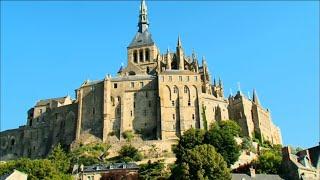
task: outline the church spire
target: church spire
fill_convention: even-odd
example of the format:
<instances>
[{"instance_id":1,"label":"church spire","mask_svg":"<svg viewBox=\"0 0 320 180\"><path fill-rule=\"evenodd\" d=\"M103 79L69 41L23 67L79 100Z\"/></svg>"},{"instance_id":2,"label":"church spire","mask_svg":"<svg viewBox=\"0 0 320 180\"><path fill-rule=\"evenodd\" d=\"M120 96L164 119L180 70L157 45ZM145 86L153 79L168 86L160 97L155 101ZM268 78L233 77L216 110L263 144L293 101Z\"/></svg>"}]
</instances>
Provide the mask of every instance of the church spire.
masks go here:
<instances>
[{"instance_id":1,"label":"church spire","mask_svg":"<svg viewBox=\"0 0 320 180\"><path fill-rule=\"evenodd\" d=\"M138 25L139 29L138 31L141 33L142 33L147 30L149 25L148 18L147 8L145 0L141 0L140 8L139 21Z\"/></svg>"},{"instance_id":2,"label":"church spire","mask_svg":"<svg viewBox=\"0 0 320 180\"><path fill-rule=\"evenodd\" d=\"M180 35L178 35L178 38L177 47L182 47L181 38L180 40Z\"/></svg>"},{"instance_id":3,"label":"church spire","mask_svg":"<svg viewBox=\"0 0 320 180\"><path fill-rule=\"evenodd\" d=\"M260 102L258 97L256 93L256 91L257 90L253 89L253 95L252 99L255 104L260 105Z\"/></svg>"}]
</instances>

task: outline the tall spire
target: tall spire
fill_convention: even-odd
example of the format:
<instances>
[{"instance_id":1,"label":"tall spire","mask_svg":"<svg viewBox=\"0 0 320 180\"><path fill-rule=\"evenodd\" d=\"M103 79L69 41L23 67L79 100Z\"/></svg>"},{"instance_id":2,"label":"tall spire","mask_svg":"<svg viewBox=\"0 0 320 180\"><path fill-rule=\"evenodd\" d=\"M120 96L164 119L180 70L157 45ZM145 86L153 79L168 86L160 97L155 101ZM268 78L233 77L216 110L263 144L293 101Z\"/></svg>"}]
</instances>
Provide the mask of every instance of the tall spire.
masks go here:
<instances>
[{"instance_id":1,"label":"tall spire","mask_svg":"<svg viewBox=\"0 0 320 180\"><path fill-rule=\"evenodd\" d=\"M149 21L148 23L148 18L147 7L145 1L146 0L141 0L140 8L139 21L138 25L139 29L138 31L141 33L142 33L148 29Z\"/></svg>"},{"instance_id":2,"label":"tall spire","mask_svg":"<svg viewBox=\"0 0 320 180\"><path fill-rule=\"evenodd\" d=\"M182 47L181 38L180 40L180 35L178 35L178 38L177 47Z\"/></svg>"},{"instance_id":3,"label":"tall spire","mask_svg":"<svg viewBox=\"0 0 320 180\"><path fill-rule=\"evenodd\" d=\"M260 102L258 97L256 93L256 91L257 90L253 89L253 95L252 99L255 104L260 105Z\"/></svg>"}]
</instances>

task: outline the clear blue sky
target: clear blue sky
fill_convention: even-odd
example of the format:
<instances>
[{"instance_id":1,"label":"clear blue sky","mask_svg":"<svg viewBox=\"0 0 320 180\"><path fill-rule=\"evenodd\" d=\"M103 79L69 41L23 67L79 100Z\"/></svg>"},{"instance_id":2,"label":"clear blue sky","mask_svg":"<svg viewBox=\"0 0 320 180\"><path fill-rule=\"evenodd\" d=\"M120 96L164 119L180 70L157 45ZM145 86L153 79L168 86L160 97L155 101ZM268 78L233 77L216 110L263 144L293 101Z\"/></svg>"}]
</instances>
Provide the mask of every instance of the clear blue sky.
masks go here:
<instances>
[{"instance_id":1,"label":"clear blue sky","mask_svg":"<svg viewBox=\"0 0 320 180\"><path fill-rule=\"evenodd\" d=\"M230 87L234 93L237 89L237 82L241 82L241 89L245 95L255 87L263 106L270 109L274 123L281 128L284 144L306 147L317 145L319 141L319 2L229 2L223 1L219 2L207 1L202 2L190 1L183 2L159 1L147 2L149 11L150 29L157 44L161 51L165 52L168 47L172 50L175 48L178 34L181 35L183 46L187 54L191 54L193 47L200 57L206 56L212 76L223 78L225 90L225 96L229 95ZM69 94L74 97L74 90L80 86L85 79L102 79L108 73L115 74L122 62L126 64L126 48L137 31L138 10L139 2L133 1L111 2L107 1L89 2L74 1L68 2L59 1L51 2L18 2L1 2L1 130L15 128L26 123L27 111L40 99L63 96Z\"/></svg>"}]
</instances>

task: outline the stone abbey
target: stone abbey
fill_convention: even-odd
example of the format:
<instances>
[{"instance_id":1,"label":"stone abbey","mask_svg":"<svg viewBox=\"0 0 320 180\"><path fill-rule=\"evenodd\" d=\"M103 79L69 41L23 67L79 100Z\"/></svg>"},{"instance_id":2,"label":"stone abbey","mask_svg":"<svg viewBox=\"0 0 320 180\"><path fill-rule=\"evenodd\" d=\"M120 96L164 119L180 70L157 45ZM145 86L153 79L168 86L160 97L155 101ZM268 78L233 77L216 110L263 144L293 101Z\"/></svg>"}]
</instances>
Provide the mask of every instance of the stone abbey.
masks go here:
<instances>
[{"instance_id":1,"label":"stone abbey","mask_svg":"<svg viewBox=\"0 0 320 180\"><path fill-rule=\"evenodd\" d=\"M241 127L245 136L253 137L257 133L263 140L267 140L273 144L282 144L280 129L272 123L270 112L261 106L255 90L251 99L245 96L239 91L225 99L222 81L212 80L205 58L200 65L194 52L188 57L184 52L182 43L179 36L175 51L161 54L152 38L149 28L148 15L146 3L142 0L140 5L138 30L132 41L127 48L127 66L120 69L115 77L108 75L103 80L93 81L85 81L76 91L76 98L72 100L69 96L38 101L35 106L28 111L27 124L16 129L7 130L0 133L1 143L1 160L12 159L23 156L34 158L47 155L55 145L59 143L65 147L71 148L77 144L93 142L123 142L123 133L129 131L139 134L145 141L152 140L163 142L176 139L190 128L197 128L206 129L212 122L230 119L238 123Z\"/></svg>"}]
</instances>

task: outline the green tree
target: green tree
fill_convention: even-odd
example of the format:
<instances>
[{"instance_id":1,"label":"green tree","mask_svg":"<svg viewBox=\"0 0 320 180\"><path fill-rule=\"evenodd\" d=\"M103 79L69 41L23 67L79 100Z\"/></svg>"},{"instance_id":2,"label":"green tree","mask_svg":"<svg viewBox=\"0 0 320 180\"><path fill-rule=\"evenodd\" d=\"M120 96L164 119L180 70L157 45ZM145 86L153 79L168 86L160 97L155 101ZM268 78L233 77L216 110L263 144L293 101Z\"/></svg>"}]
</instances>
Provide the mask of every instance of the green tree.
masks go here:
<instances>
[{"instance_id":1,"label":"green tree","mask_svg":"<svg viewBox=\"0 0 320 180\"><path fill-rule=\"evenodd\" d=\"M250 138L246 137L241 140L243 140L241 144L241 149L244 150L248 150L252 152L256 152L256 151L254 147Z\"/></svg>"},{"instance_id":2,"label":"green tree","mask_svg":"<svg viewBox=\"0 0 320 180\"><path fill-rule=\"evenodd\" d=\"M55 165L51 161L47 159L31 160L27 158L23 158L17 160L11 161L5 162L7 163L0 164L0 176L5 174L10 173L15 169L16 169L27 174L28 174L28 179L35 180L42 179L49 180L53 179L54 180L71 180L71 176L63 173L58 170Z\"/></svg>"},{"instance_id":3,"label":"green tree","mask_svg":"<svg viewBox=\"0 0 320 180\"><path fill-rule=\"evenodd\" d=\"M225 120L217 122L219 127L224 131L229 133L236 137L236 136L240 136L242 132L241 133L241 129L239 125L235 122L231 120Z\"/></svg>"},{"instance_id":4,"label":"green tree","mask_svg":"<svg viewBox=\"0 0 320 180\"><path fill-rule=\"evenodd\" d=\"M273 174L280 174L281 172L281 165L282 157L280 152L273 150L265 150L267 151L262 151L258 159L253 163L258 173Z\"/></svg>"},{"instance_id":5,"label":"green tree","mask_svg":"<svg viewBox=\"0 0 320 180\"><path fill-rule=\"evenodd\" d=\"M203 144L205 133L205 131L200 129L194 129L192 128L184 132L183 136L180 137L178 144L173 150L176 155L177 161L181 161L182 158L188 149L191 149L198 145L199 145Z\"/></svg>"},{"instance_id":6,"label":"green tree","mask_svg":"<svg viewBox=\"0 0 320 180\"><path fill-rule=\"evenodd\" d=\"M237 144L235 140L235 136L236 132L235 129L230 130L228 129L228 125L218 123L214 123L211 127L209 131L207 131L205 138L205 143L213 145L216 149L223 157L227 164L229 168L233 163L237 161L240 155L240 148Z\"/></svg>"},{"instance_id":7,"label":"green tree","mask_svg":"<svg viewBox=\"0 0 320 180\"><path fill-rule=\"evenodd\" d=\"M70 160L66 153L62 149L60 144L58 144L52 151L48 157L48 158L52 163L56 165L57 168L60 172L67 173L67 172L70 168Z\"/></svg>"},{"instance_id":8,"label":"green tree","mask_svg":"<svg viewBox=\"0 0 320 180\"><path fill-rule=\"evenodd\" d=\"M163 161L164 160L161 160L151 163L150 159L147 164L142 164L140 165L139 174L139 179L146 180L153 180L161 178L165 178L168 176L168 172L165 169L165 165Z\"/></svg>"},{"instance_id":9,"label":"green tree","mask_svg":"<svg viewBox=\"0 0 320 180\"><path fill-rule=\"evenodd\" d=\"M139 149L137 149L130 144L131 145L126 145L122 146L119 152L120 161L128 162L133 161L138 161L142 160L142 154L137 150Z\"/></svg>"},{"instance_id":10,"label":"green tree","mask_svg":"<svg viewBox=\"0 0 320 180\"><path fill-rule=\"evenodd\" d=\"M193 180L198 179L204 179L208 180L211 179L220 180L224 180L231 179L230 173L226 163L221 155L215 151L215 148L211 145L206 144L202 145L199 145L192 149L187 151L187 153L182 157L182 161L173 169L171 179L189 179Z\"/></svg>"}]
</instances>

